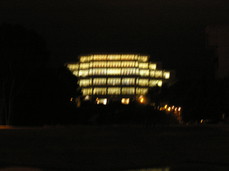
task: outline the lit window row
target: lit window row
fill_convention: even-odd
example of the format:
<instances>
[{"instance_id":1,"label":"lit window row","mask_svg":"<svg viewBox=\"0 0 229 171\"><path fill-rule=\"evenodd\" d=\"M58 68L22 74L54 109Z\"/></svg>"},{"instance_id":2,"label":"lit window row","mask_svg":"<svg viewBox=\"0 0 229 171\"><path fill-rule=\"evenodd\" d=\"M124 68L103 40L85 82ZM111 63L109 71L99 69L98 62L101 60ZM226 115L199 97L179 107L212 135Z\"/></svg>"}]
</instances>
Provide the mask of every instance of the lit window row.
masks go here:
<instances>
[{"instance_id":1,"label":"lit window row","mask_svg":"<svg viewBox=\"0 0 229 171\"><path fill-rule=\"evenodd\" d=\"M80 68L81 69L95 68L100 68L111 67L115 68L116 67L137 67L146 69L150 68L152 69L156 69L156 64L150 64L146 62L142 63L143 62L139 63L138 61L107 61L95 61L91 62L81 62L79 67L77 64L72 64L67 67L71 70Z\"/></svg>"},{"instance_id":2,"label":"lit window row","mask_svg":"<svg viewBox=\"0 0 229 171\"><path fill-rule=\"evenodd\" d=\"M95 85L125 85L132 85L147 86L152 87L157 86L161 87L162 85L162 80L145 79L141 78L140 79L130 78L97 78L91 79L93 78L88 78L90 79L81 79L79 80L79 84L82 88L83 87Z\"/></svg>"},{"instance_id":3,"label":"lit window row","mask_svg":"<svg viewBox=\"0 0 229 171\"><path fill-rule=\"evenodd\" d=\"M147 62L143 63L139 63L139 68L141 68L148 69L149 65L149 63L145 63Z\"/></svg>"},{"instance_id":4,"label":"lit window row","mask_svg":"<svg viewBox=\"0 0 229 171\"><path fill-rule=\"evenodd\" d=\"M94 88L84 88L83 87L82 92L84 96L89 95L118 95L122 94L123 95L135 95L135 94L139 95L143 95L147 94L148 90L148 88L143 88L127 87L122 87L124 88L116 87L110 87L106 88L96 87Z\"/></svg>"},{"instance_id":5,"label":"lit window row","mask_svg":"<svg viewBox=\"0 0 229 171\"><path fill-rule=\"evenodd\" d=\"M137 75L139 74L140 76L147 77L160 78L169 79L170 77L170 72L166 72L158 70L153 70L143 69L129 68L96 68L92 69L86 70L73 71L73 74L77 76L84 77L91 75Z\"/></svg>"},{"instance_id":6,"label":"lit window row","mask_svg":"<svg viewBox=\"0 0 229 171\"><path fill-rule=\"evenodd\" d=\"M149 65L149 69L154 70L156 69L157 65L154 63L150 63Z\"/></svg>"},{"instance_id":7,"label":"lit window row","mask_svg":"<svg viewBox=\"0 0 229 171\"><path fill-rule=\"evenodd\" d=\"M134 68L122 68L124 69L120 68L92 68L94 69L79 70L79 72L76 72L73 74L81 77L85 77L89 75L134 75L138 74L138 69Z\"/></svg>"},{"instance_id":8,"label":"lit window row","mask_svg":"<svg viewBox=\"0 0 229 171\"><path fill-rule=\"evenodd\" d=\"M147 62L149 57L147 56L135 55L131 54L121 55L111 54L109 55L98 55L82 56L80 58L80 62L85 62L101 60L136 60L144 62Z\"/></svg>"},{"instance_id":9,"label":"lit window row","mask_svg":"<svg viewBox=\"0 0 229 171\"><path fill-rule=\"evenodd\" d=\"M68 64L67 67L70 71L78 70L79 66L78 64Z\"/></svg>"}]
</instances>

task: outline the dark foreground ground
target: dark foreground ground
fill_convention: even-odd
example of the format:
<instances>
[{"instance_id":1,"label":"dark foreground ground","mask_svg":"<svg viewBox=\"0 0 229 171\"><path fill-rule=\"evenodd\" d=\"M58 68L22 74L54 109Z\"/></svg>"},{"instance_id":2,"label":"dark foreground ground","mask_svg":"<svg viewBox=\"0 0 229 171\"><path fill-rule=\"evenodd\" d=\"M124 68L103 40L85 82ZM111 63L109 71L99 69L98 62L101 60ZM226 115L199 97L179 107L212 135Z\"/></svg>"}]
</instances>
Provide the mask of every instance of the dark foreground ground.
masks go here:
<instances>
[{"instance_id":1,"label":"dark foreground ground","mask_svg":"<svg viewBox=\"0 0 229 171\"><path fill-rule=\"evenodd\" d=\"M5 169L11 167L23 167L23 170L35 170L33 169L25 169L26 167L31 168L39 168L35 171L42 170L61 170L70 171L74 170L81 171L106 171L145 170L149 171L198 170L207 170L214 171L222 170L229 171L229 127L224 125L209 126L160 126L154 127L132 126L81 126L59 127L26 128L0 129L0 170L16 170L14 169Z\"/></svg>"}]
</instances>

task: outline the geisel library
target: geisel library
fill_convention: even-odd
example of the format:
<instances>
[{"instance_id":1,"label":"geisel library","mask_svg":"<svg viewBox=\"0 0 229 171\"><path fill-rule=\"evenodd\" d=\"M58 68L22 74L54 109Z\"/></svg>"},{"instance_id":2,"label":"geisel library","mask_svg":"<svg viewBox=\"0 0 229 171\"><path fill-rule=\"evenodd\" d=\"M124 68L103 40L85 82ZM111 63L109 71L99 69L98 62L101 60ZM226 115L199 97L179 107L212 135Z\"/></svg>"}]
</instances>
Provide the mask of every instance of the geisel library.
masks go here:
<instances>
[{"instance_id":1,"label":"geisel library","mask_svg":"<svg viewBox=\"0 0 229 171\"><path fill-rule=\"evenodd\" d=\"M70 71L76 76L78 77L78 83L81 89L82 93L82 100L89 100L93 101L98 104L106 104L112 101L119 101L124 104L128 104L134 101L139 101L140 103L144 103L147 94L150 87L161 86L165 83L169 81L170 77L170 72L158 68L157 64L149 62L149 56L134 54L90 54L90 55L79 56L79 62L75 63L68 63L67 66Z\"/></svg>"}]
</instances>

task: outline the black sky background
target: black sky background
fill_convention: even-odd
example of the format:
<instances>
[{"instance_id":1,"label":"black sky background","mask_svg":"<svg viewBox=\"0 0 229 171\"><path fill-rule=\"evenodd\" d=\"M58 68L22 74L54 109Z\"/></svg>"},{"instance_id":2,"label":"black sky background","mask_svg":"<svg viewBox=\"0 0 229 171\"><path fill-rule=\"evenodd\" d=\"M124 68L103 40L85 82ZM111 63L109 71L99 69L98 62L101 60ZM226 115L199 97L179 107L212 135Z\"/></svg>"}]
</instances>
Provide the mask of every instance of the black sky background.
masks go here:
<instances>
[{"instance_id":1,"label":"black sky background","mask_svg":"<svg viewBox=\"0 0 229 171\"><path fill-rule=\"evenodd\" d=\"M229 0L114 0L66 0L62 1L58 0L0 0L0 23L5 22L15 24L20 24L29 29L33 29L43 36L46 40L47 44L52 56L50 62L54 66L59 66L66 62L76 60L79 54L107 52L116 53L120 52L139 53L149 54L152 61L161 61L165 69L174 69L177 73L178 78L201 78L207 74L211 61L205 51L205 28L209 25L222 25L229 24Z\"/></svg>"}]
</instances>

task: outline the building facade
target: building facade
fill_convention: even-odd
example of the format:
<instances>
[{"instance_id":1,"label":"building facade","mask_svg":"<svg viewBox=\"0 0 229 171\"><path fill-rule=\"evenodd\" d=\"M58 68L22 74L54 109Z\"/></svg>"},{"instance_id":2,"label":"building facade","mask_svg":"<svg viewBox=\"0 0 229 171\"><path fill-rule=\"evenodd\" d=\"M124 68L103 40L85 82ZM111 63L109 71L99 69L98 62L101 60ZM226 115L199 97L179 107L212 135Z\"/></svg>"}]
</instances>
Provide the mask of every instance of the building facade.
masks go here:
<instances>
[{"instance_id":1,"label":"building facade","mask_svg":"<svg viewBox=\"0 0 229 171\"><path fill-rule=\"evenodd\" d=\"M79 62L75 63L68 63L67 66L70 71L76 76L78 77L78 83L81 89L83 98L85 100L92 100L99 104L99 103L106 104L111 100L118 100L125 104L129 104L132 100L136 100L138 99L143 102L144 100L143 96L146 96L150 87L161 86L170 79L170 72L165 70L157 69L157 64L149 62L149 56L134 54L93 54L89 55L79 56Z\"/></svg>"}]
</instances>

